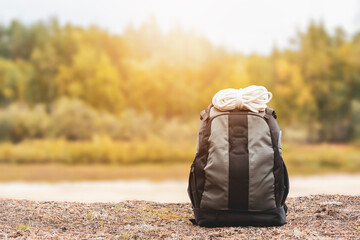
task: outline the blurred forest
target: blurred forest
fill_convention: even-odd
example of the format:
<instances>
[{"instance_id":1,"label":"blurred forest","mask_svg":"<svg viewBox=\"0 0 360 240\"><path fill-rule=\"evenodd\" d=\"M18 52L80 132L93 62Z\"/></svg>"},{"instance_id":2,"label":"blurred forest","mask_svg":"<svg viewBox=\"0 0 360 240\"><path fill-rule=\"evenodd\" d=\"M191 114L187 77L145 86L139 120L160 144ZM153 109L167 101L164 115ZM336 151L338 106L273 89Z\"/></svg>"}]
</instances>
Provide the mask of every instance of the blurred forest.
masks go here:
<instances>
[{"instance_id":1,"label":"blurred forest","mask_svg":"<svg viewBox=\"0 0 360 240\"><path fill-rule=\"evenodd\" d=\"M61 26L55 18L48 21L27 25L15 20L7 25L0 25L0 142L0 162L52 161L52 159L64 159L59 162L71 161L64 148L73 150L72 156L80 163L84 159L107 159L102 162L126 162L126 158L134 158L138 161L175 159L191 161L195 147L199 112L210 104L213 94L224 88L239 88L251 85L263 85L273 93L273 99L268 105L277 111L278 121L284 132L285 141L289 143L356 143L360 141L360 32L349 37L340 27L329 33L321 23L310 23L305 32L299 32L290 40L291 48L282 50L274 48L271 55L263 56L254 54L248 56L214 45L204 37L192 31L185 31L178 25L165 34L161 31L155 20L151 19L139 27L130 26L120 35L114 35L95 26L83 28L68 24Z\"/></svg>"}]
</instances>

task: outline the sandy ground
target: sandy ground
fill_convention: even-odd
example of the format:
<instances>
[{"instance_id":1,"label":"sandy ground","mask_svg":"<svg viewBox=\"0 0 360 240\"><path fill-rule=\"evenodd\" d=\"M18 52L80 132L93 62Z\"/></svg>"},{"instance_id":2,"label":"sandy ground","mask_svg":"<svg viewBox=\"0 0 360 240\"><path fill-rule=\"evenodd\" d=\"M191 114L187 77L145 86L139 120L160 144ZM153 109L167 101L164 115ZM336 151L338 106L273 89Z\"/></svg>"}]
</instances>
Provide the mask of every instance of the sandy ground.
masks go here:
<instances>
[{"instance_id":1,"label":"sandy ground","mask_svg":"<svg viewBox=\"0 0 360 240\"><path fill-rule=\"evenodd\" d=\"M184 203L188 203L189 199L186 191L187 185L187 181L174 181L154 182L143 180L137 181L110 181L88 182L72 182L50 183L30 183L20 182L0 183L0 198L20 199L24 199L40 201L70 201L90 203L93 202L117 202L127 200L140 200L153 201L165 203L175 202ZM291 188L289 196L295 197L300 196L307 196L313 194L327 194L360 195L360 175L326 175L324 176L298 177L294 177L290 179Z\"/></svg>"}]
</instances>

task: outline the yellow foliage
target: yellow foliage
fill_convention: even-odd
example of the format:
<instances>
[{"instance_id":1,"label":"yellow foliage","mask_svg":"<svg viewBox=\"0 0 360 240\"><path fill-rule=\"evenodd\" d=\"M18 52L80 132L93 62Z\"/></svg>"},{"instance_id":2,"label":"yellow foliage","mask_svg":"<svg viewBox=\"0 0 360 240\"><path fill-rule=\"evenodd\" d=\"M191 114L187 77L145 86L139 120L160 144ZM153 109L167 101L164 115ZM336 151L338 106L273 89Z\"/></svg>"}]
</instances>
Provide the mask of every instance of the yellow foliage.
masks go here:
<instances>
[{"instance_id":1,"label":"yellow foliage","mask_svg":"<svg viewBox=\"0 0 360 240\"><path fill-rule=\"evenodd\" d=\"M107 135L113 139L121 140L148 137L156 132L154 125L141 122L149 112L151 116L150 122L160 119L164 122L177 118L188 119L197 118L199 112L209 105L214 94L224 88L241 88L251 85L263 85L273 93L273 100L268 104L278 112L280 125L297 124L308 131L308 139L315 141L344 142L359 139L360 134L352 129L358 129L359 123L357 110L350 106L352 101L359 102L360 77L360 48L359 33L346 39L342 29L337 29L334 34L329 34L322 24L310 23L305 32L300 32L295 36L293 48L280 50L274 49L271 55L263 56L256 54L245 56L235 51L216 46L204 37L191 31L186 31L179 26L174 27L166 33L162 32L154 18L136 28L129 26L121 35L113 35L95 26L86 29L69 24L62 26L55 20L49 23L40 22L29 26L16 21L8 26L0 26L2 43L0 50L0 107L5 108L12 104L22 102L31 107L40 104L44 105L47 114L42 115L53 123L56 115L59 127L53 124L46 130L33 126L39 134L30 134L33 130L24 122L13 124L9 117L0 117L0 128L5 134L0 139L18 141L27 138L65 137L72 140L88 140L96 134ZM131 121L144 124L131 124L124 114L128 114L129 109L141 114L132 115ZM71 99L71 103L63 104L75 106L56 106L62 99Z\"/></svg>"},{"instance_id":2,"label":"yellow foliage","mask_svg":"<svg viewBox=\"0 0 360 240\"><path fill-rule=\"evenodd\" d=\"M31 163L36 164L42 163L73 164L118 164L153 163L166 163L189 162L193 159L195 150L195 145L188 142L184 142L180 144L175 144L156 137L146 140L120 141L115 141L105 136L96 136L92 141L70 142L63 139L49 140L39 140L25 141L19 144L5 143L0 144L0 163L23 163L27 164Z\"/></svg>"}]
</instances>

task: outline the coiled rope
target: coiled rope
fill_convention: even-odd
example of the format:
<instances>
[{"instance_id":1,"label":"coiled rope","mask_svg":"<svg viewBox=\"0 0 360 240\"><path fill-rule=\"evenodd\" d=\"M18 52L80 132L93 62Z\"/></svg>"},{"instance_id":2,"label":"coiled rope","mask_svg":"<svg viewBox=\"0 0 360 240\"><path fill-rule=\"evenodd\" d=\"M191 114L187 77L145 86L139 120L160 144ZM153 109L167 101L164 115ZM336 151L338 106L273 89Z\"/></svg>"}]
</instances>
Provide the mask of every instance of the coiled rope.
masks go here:
<instances>
[{"instance_id":1,"label":"coiled rope","mask_svg":"<svg viewBox=\"0 0 360 240\"><path fill-rule=\"evenodd\" d=\"M267 91L266 87L253 85L242 89L236 89L230 88L221 90L215 94L212 100L214 107L221 111L227 111L236 109L247 110L254 112L264 111L267 106L266 104L270 101L272 97L272 92Z\"/></svg>"}]
</instances>

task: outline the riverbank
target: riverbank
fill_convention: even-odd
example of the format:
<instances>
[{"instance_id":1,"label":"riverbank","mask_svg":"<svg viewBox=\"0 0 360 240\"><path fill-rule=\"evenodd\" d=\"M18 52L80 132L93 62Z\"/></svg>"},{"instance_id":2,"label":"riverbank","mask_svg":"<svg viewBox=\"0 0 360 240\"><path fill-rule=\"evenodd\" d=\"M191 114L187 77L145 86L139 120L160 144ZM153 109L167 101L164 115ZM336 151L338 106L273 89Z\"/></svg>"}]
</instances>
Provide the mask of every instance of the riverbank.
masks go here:
<instances>
[{"instance_id":1,"label":"riverbank","mask_svg":"<svg viewBox=\"0 0 360 240\"><path fill-rule=\"evenodd\" d=\"M119 180L115 181L102 181L60 182L53 183L43 182L16 182L0 183L0 198L23 199L42 201L71 201L91 203L94 202L116 202L128 200L140 200L153 201L165 203L175 202L184 203L188 203L189 199L186 191L187 187L187 180L181 180L151 181L149 180ZM313 194L327 194L360 195L360 175L317 175L319 176L295 177L290 177L290 196L307 196Z\"/></svg>"},{"instance_id":2,"label":"riverbank","mask_svg":"<svg viewBox=\"0 0 360 240\"><path fill-rule=\"evenodd\" d=\"M145 179L151 181L164 181L168 180L175 181L187 181L189 175L191 163L178 163L174 164L166 163L160 164L144 163L132 165L102 164L76 165L54 164L0 164L0 182L61 182L106 181L116 181L120 180L129 181L135 181L141 179ZM291 163L287 163L290 177L311 176L315 175L317 176L336 175L340 174L345 175L360 175L360 167L355 167L360 164L360 154L356 162L350 162L354 167L349 171L339 168L322 168L317 162L305 163L299 166L292 166ZM318 164L317 167L311 166Z\"/></svg>"},{"instance_id":3,"label":"riverbank","mask_svg":"<svg viewBox=\"0 0 360 240\"><path fill-rule=\"evenodd\" d=\"M0 239L7 239L135 239L264 239L358 239L360 235L360 196L328 195L315 195L317 196L289 198L287 203L289 208L286 225L279 227L258 228L254 227L204 228L192 225L188 219L193 217L190 204L184 203L161 203L141 201L126 201L115 204L111 203L93 203L89 204L81 203L17 200L0 200Z\"/></svg>"}]
</instances>

